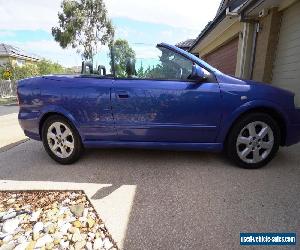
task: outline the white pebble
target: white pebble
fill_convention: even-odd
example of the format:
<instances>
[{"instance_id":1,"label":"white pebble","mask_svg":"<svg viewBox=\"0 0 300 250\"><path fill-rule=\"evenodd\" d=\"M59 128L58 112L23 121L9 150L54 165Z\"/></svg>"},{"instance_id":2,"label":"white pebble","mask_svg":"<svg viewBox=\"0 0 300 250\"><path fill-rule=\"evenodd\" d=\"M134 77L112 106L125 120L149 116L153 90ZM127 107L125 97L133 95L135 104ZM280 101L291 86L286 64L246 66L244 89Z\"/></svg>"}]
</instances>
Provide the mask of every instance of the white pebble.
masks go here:
<instances>
[{"instance_id":1,"label":"white pebble","mask_svg":"<svg viewBox=\"0 0 300 250\"><path fill-rule=\"evenodd\" d=\"M69 228L71 228L72 225L68 222L66 223L65 223L59 226L60 231L62 234L66 234L68 232Z\"/></svg>"},{"instance_id":2,"label":"white pebble","mask_svg":"<svg viewBox=\"0 0 300 250\"><path fill-rule=\"evenodd\" d=\"M70 199L69 198L65 199L62 203L63 204L68 204L70 201Z\"/></svg>"},{"instance_id":3,"label":"white pebble","mask_svg":"<svg viewBox=\"0 0 300 250\"><path fill-rule=\"evenodd\" d=\"M89 232L88 235L91 239L94 239L95 237L95 233Z\"/></svg>"},{"instance_id":4,"label":"white pebble","mask_svg":"<svg viewBox=\"0 0 300 250\"><path fill-rule=\"evenodd\" d=\"M43 247L47 244L53 242L53 238L49 235L47 234L37 240L36 245L35 243L35 248L39 248Z\"/></svg>"},{"instance_id":5,"label":"white pebble","mask_svg":"<svg viewBox=\"0 0 300 250\"><path fill-rule=\"evenodd\" d=\"M2 230L5 233L12 233L18 228L19 224L20 221L17 219L12 219L5 221L3 225Z\"/></svg>"},{"instance_id":6,"label":"white pebble","mask_svg":"<svg viewBox=\"0 0 300 250\"><path fill-rule=\"evenodd\" d=\"M89 210L87 209L89 208L85 208L83 213L82 217L87 218Z\"/></svg>"},{"instance_id":7,"label":"white pebble","mask_svg":"<svg viewBox=\"0 0 300 250\"><path fill-rule=\"evenodd\" d=\"M60 242L60 246L62 249L66 249L69 248L69 241L61 240Z\"/></svg>"},{"instance_id":8,"label":"white pebble","mask_svg":"<svg viewBox=\"0 0 300 250\"><path fill-rule=\"evenodd\" d=\"M8 235L4 237L3 242L7 242L6 243L12 240L13 238L14 237L10 234L8 234Z\"/></svg>"},{"instance_id":9,"label":"white pebble","mask_svg":"<svg viewBox=\"0 0 300 250\"><path fill-rule=\"evenodd\" d=\"M27 241L27 237L23 235L19 237L18 238L17 240L19 244L21 244Z\"/></svg>"},{"instance_id":10,"label":"white pebble","mask_svg":"<svg viewBox=\"0 0 300 250\"><path fill-rule=\"evenodd\" d=\"M8 243L3 244L0 248L0 250L13 250L15 247L15 243L12 241L11 241Z\"/></svg>"},{"instance_id":11,"label":"white pebble","mask_svg":"<svg viewBox=\"0 0 300 250\"><path fill-rule=\"evenodd\" d=\"M62 207L59 209L59 213L57 214L61 215L68 211L69 211L71 210L67 207Z\"/></svg>"},{"instance_id":12,"label":"white pebble","mask_svg":"<svg viewBox=\"0 0 300 250\"><path fill-rule=\"evenodd\" d=\"M75 242L82 241L83 239L82 235L80 234L79 229L77 232L76 230L72 237L72 241Z\"/></svg>"},{"instance_id":13,"label":"white pebble","mask_svg":"<svg viewBox=\"0 0 300 250\"><path fill-rule=\"evenodd\" d=\"M113 247L113 245L111 241L110 242L109 238L105 238L103 242L104 244L104 248L107 250L108 250Z\"/></svg>"},{"instance_id":14,"label":"white pebble","mask_svg":"<svg viewBox=\"0 0 300 250\"><path fill-rule=\"evenodd\" d=\"M91 242L87 242L85 248L88 250L92 250L93 248L93 246Z\"/></svg>"},{"instance_id":15,"label":"white pebble","mask_svg":"<svg viewBox=\"0 0 300 250\"><path fill-rule=\"evenodd\" d=\"M37 211L32 213L30 220L30 222L36 222L38 219L41 213L41 210L39 210Z\"/></svg>"},{"instance_id":16,"label":"white pebble","mask_svg":"<svg viewBox=\"0 0 300 250\"><path fill-rule=\"evenodd\" d=\"M25 205L21 207L23 208L22 209L26 210L30 210L31 209L31 205Z\"/></svg>"},{"instance_id":17,"label":"white pebble","mask_svg":"<svg viewBox=\"0 0 300 250\"><path fill-rule=\"evenodd\" d=\"M13 249L15 250L22 250L26 249L29 244L29 242L25 241L27 242L24 242L18 245Z\"/></svg>"},{"instance_id":18,"label":"white pebble","mask_svg":"<svg viewBox=\"0 0 300 250\"><path fill-rule=\"evenodd\" d=\"M97 238L96 240L95 238L93 249L98 250L102 249L102 248L104 244L101 238Z\"/></svg>"},{"instance_id":19,"label":"white pebble","mask_svg":"<svg viewBox=\"0 0 300 250\"><path fill-rule=\"evenodd\" d=\"M8 214L16 211L15 210L14 208L10 208L7 212Z\"/></svg>"},{"instance_id":20,"label":"white pebble","mask_svg":"<svg viewBox=\"0 0 300 250\"><path fill-rule=\"evenodd\" d=\"M38 233L43 230L44 226L45 225L41 222L37 222L34 226L33 229L33 233Z\"/></svg>"}]
</instances>

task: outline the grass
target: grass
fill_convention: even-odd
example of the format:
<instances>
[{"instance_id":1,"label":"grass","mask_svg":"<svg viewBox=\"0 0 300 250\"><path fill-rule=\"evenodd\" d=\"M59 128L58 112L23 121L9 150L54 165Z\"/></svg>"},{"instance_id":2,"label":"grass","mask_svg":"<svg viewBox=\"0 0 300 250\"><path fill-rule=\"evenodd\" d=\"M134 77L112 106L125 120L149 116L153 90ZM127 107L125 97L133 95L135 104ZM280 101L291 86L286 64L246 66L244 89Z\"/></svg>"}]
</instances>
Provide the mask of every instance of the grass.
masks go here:
<instances>
[{"instance_id":1,"label":"grass","mask_svg":"<svg viewBox=\"0 0 300 250\"><path fill-rule=\"evenodd\" d=\"M15 104L17 103L17 99L16 97L6 98L1 98L0 96L0 105L4 105Z\"/></svg>"}]
</instances>

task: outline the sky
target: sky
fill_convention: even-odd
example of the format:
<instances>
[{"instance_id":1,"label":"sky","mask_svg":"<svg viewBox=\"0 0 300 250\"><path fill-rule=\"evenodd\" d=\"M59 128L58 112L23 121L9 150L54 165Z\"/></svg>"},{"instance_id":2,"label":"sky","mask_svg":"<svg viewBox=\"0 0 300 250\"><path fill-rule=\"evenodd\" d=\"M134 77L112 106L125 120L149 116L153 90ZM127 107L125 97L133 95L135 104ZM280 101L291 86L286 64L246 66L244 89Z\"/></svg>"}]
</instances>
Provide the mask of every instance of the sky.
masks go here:
<instances>
[{"instance_id":1,"label":"sky","mask_svg":"<svg viewBox=\"0 0 300 250\"><path fill-rule=\"evenodd\" d=\"M104 0L110 17L116 30L116 38L122 38L128 40L131 46L135 49L140 50L143 55L147 56L147 47L162 42L166 42L172 44L191 38L196 38L209 21L213 19L219 6L220 0L185 0L185 1L173 0ZM6 43L14 45L24 50L61 64L68 67L81 65L81 56L72 48L62 49L54 40L51 34L51 27L56 26L58 21L57 14L60 10L61 0L0 0L0 43ZM107 52L107 48L101 48L102 52L97 56L100 58Z\"/></svg>"}]
</instances>

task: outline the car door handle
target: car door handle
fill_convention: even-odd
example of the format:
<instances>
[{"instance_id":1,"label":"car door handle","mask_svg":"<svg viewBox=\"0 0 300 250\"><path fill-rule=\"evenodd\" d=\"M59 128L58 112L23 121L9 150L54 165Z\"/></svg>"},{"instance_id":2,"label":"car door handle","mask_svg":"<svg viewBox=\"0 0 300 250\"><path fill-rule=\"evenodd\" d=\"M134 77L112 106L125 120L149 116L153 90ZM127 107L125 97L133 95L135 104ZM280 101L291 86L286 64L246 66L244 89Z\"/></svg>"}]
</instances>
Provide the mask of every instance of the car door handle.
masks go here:
<instances>
[{"instance_id":1,"label":"car door handle","mask_svg":"<svg viewBox=\"0 0 300 250\"><path fill-rule=\"evenodd\" d=\"M127 91L118 91L117 94L118 98L122 99L129 98L129 95Z\"/></svg>"}]
</instances>

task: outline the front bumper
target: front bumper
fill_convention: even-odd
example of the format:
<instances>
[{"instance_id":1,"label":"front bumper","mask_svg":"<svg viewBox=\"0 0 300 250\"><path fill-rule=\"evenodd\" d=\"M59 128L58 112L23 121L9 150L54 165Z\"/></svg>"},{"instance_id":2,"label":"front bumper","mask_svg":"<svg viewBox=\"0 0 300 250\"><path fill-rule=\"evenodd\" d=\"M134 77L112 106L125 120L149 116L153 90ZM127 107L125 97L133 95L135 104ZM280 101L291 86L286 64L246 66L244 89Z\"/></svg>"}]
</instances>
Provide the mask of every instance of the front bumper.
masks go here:
<instances>
[{"instance_id":1,"label":"front bumper","mask_svg":"<svg viewBox=\"0 0 300 250\"><path fill-rule=\"evenodd\" d=\"M285 144L286 146L290 146L296 144L300 142L300 124L296 124L298 125L291 125L287 127L286 136L286 140Z\"/></svg>"},{"instance_id":2,"label":"front bumper","mask_svg":"<svg viewBox=\"0 0 300 250\"><path fill-rule=\"evenodd\" d=\"M286 146L290 146L294 144L296 144L300 142L300 108L297 108L291 112L289 112L290 123L288 125L287 123L286 132L286 139L285 144Z\"/></svg>"}]
</instances>

